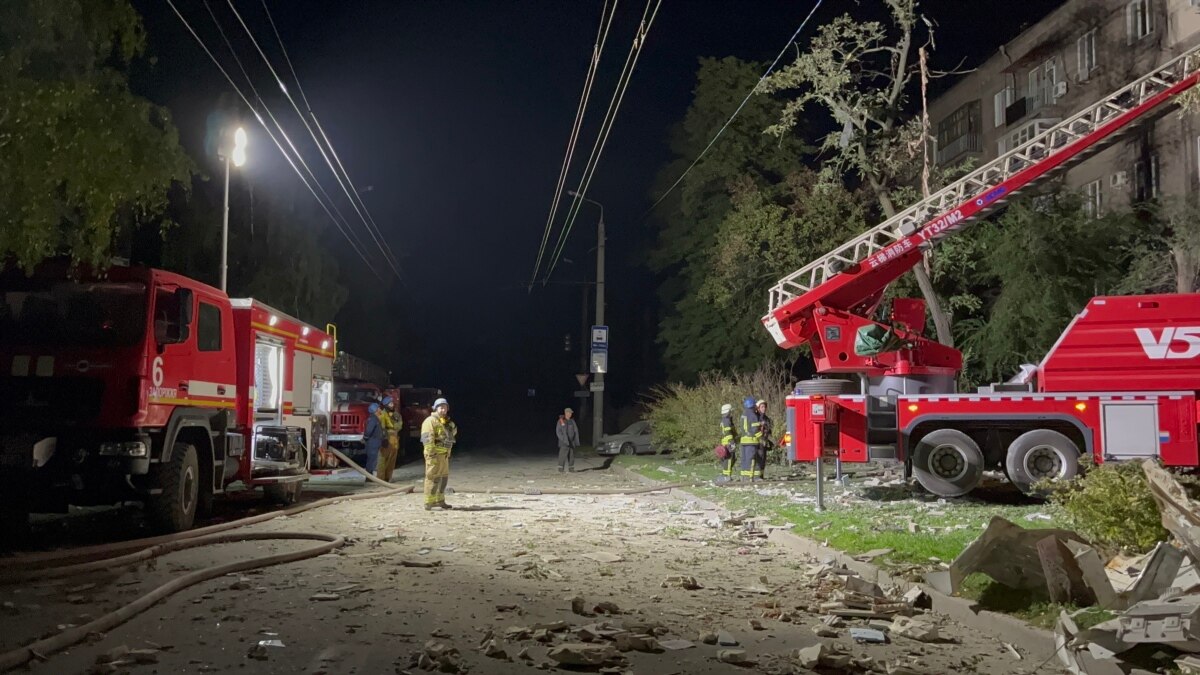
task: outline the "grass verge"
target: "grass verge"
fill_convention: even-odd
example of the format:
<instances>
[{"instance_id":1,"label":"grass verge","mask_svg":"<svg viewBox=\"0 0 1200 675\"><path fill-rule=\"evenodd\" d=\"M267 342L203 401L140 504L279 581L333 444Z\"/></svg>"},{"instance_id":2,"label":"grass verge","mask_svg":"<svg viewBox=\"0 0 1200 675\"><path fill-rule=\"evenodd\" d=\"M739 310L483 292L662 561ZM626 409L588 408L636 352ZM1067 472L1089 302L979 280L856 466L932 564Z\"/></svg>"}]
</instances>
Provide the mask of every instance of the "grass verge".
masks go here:
<instances>
[{"instance_id":1,"label":"grass verge","mask_svg":"<svg viewBox=\"0 0 1200 675\"><path fill-rule=\"evenodd\" d=\"M825 511L815 510L815 476L809 466L796 466L796 482L732 488L709 486L690 488L689 492L733 511L744 511L771 517L773 524L793 524L792 532L853 556L886 548L891 550L871 561L890 572L915 581L940 563L952 561L981 533L993 516L1000 516L1026 528L1065 527L1063 511L1052 505L1027 499L1003 485L983 492L982 497L944 500L899 486L866 486L867 478L852 476L848 488L826 481ZM1060 611L1076 609L1050 602L1044 593L1013 590L979 574L969 576L960 595L977 601L982 608L1009 614L1041 627L1052 627ZM669 456L636 457L620 456L614 464L655 480L666 482L713 480L721 473L713 461L677 459ZM768 467L768 477L783 477L790 471L786 467Z\"/></svg>"}]
</instances>

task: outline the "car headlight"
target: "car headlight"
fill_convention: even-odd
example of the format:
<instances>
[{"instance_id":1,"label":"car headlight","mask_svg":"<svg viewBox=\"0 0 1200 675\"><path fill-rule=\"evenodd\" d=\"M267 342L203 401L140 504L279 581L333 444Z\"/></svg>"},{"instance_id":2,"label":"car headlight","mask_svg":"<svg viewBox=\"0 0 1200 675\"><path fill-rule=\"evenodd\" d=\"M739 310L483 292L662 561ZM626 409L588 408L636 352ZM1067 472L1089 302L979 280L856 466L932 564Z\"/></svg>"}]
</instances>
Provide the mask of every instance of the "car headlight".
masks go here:
<instances>
[{"instance_id":1,"label":"car headlight","mask_svg":"<svg viewBox=\"0 0 1200 675\"><path fill-rule=\"evenodd\" d=\"M100 445L99 452L100 456L114 456L143 457L147 456L147 447L145 443L140 441L133 442L122 442L104 443Z\"/></svg>"}]
</instances>

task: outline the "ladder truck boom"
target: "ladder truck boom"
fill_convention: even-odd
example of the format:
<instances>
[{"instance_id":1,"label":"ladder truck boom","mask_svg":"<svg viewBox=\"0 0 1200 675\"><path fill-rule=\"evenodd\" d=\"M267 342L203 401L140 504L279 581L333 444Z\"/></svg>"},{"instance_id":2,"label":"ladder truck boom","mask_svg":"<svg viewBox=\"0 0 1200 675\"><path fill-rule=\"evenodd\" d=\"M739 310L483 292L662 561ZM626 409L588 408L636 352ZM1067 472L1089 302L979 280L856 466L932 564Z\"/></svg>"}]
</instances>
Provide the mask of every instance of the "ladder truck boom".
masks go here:
<instances>
[{"instance_id":1,"label":"ladder truck boom","mask_svg":"<svg viewBox=\"0 0 1200 675\"><path fill-rule=\"evenodd\" d=\"M793 348L816 339L813 317L819 308L862 316L873 311L887 286L921 261L922 253L940 240L999 209L1007 200L1112 143L1131 127L1165 113L1181 94L1200 82L1200 47L1187 52L1106 97L840 247L780 280L770 291L769 311L762 321L780 347ZM834 361L817 366L823 372L849 372ZM909 326L918 334L920 326Z\"/></svg>"},{"instance_id":2,"label":"ladder truck boom","mask_svg":"<svg viewBox=\"0 0 1200 675\"><path fill-rule=\"evenodd\" d=\"M1002 207L1008 200L1114 143L1122 134L1171 110L1200 80L1200 49L1195 47L779 281L770 291L770 308L762 322L780 347L810 346L817 373L855 375L858 380L836 379L802 382L787 400L787 446L795 461L818 461L832 454L840 463L898 459L927 491L943 497L961 496L976 488L985 470L1003 469L1011 482L1027 494L1037 494L1043 482L1074 478L1082 454L1088 452L1096 463L1154 457L1169 466L1200 467L1200 294L1093 298L1070 324L1039 365L1025 367L1018 378L961 395L956 389L962 354L925 336L926 308L923 299L894 298L885 317L876 311L889 284L920 263L925 250Z\"/></svg>"}]
</instances>

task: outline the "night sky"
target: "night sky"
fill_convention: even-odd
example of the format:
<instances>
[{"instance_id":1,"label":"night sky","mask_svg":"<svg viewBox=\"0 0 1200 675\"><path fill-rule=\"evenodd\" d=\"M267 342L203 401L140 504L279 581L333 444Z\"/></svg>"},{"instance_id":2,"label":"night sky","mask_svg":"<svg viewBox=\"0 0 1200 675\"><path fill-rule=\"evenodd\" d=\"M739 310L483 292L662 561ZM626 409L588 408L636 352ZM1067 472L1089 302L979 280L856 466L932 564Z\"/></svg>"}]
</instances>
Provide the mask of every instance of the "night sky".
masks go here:
<instances>
[{"instance_id":1,"label":"night sky","mask_svg":"<svg viewBox=\"0 0 1200 675\"><path fill-rule=\"evenodd\" d=\"M413 358L395 365L398 381L440 385L459 405L458 413L500 424L519 409L546 417L568 403L581 357L562 351L567 332L578 349L581 319L579 282L594 275L595 209L586 206L573 232L554 285L527 293L523 286L531 272L587 66L601 1L499 1L267 0L306 93L358 187L373 186L364 198L400 261L407 280L405 314L380 319L405 321L414 332ZM642 223L656 172L668 160L667 133L688 108L698 57L727 55L769 63L812 7L812 2L665 0L654 23L588 197L605 203L608 228L608 323L613 326L610 388L618 404L627 404L656 379L654 278L635 263L654 237L653 224ZM141 93L170 108L189 153L201 156L205 120L228 85L162 0L134 0L145 18L154 67L134 80ZM1020 30L1061 3L1055 0L979 3L956 0L926 0L923 10L940 24L934 67L977 64ZM643 9L643 2L623 1L603 61L569 187L577 180ZM298 144L306 134L223 0L209 0L261 89ZM257 190L296 190L299 182L260 129L251 129L251 158L243 177ZM200 0L176 0L176 4L230 69L234 65ZM278 68L284 65L259 0L236 0L237 6ZM863 17L881 17L880 2L826 0L801 42L822 22L847 11ZM310 163L321 160L310 143L305 143ZM342 346L353 352L353 335L342 334ZM539 388L537 400L524 399L529 387ZM337 187L324 173L327 190Z\"/></svg>"}]
</instances>

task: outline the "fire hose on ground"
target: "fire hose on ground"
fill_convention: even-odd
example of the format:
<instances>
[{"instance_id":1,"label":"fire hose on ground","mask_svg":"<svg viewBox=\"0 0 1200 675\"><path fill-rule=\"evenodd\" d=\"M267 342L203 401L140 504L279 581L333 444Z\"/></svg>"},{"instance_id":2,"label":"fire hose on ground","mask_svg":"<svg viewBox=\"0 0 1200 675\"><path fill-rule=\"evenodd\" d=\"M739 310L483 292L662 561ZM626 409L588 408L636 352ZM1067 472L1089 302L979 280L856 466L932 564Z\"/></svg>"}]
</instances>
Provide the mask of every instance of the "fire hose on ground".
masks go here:
<instances>
[{"instance_id":1,"label":"fire hose on ground","mask_svg":"<svg viewBox=\"0 0 1200 675\"><path fill-rule=\"evenodd\" d=\"M380 491L327 498L281 510L178 533L123 542L90 546L72 550L20 555L9 559L8 571L0 574L0 585L33 580L59 579L100 570L140 563L177 551L204 546L249 541L303 540L321 543L300 550L227 563L194 571L165 583L125 605L87 623L0 654L0 671L8 671L85 641L89 636L110 631L164 599L196 584L226 575L313 558L342 547L346 540L340 535L306 532L253 532L231 533L227 531L343 502L413 493L414 486L400 487L379 479L335 449L329 449L335 456L369 480L386 488ZM708 481L693 481L626 489L593 490L581 489L557 489L521 490L511 489L455 490L455 493L509 495L632 495L713 484ZM720 486L756 485L789 481L785 479L746 484L727 483Z\"/></svg>"}]
</instances>

